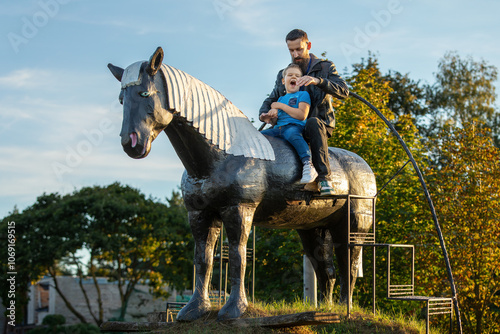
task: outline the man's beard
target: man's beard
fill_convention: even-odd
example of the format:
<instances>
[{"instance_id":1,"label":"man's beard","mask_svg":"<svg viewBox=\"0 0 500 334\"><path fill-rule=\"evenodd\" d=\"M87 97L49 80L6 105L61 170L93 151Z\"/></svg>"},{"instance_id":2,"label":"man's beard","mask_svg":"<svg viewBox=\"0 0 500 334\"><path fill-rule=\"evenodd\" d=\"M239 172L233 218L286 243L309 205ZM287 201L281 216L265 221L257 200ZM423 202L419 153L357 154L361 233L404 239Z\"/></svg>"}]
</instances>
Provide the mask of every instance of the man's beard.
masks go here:
<instances>
[{"instance_id":1,"label":"man's beard","mask_svg":"<svg viewBox=\"0 0 500 334\"><path fill-rule=\"evenodd\" d=\"M295 58L294 60L293 58L293 63L299 65L303 73L303 75L304 75L308 74L306 72L309 60L309 58L305 59L306 58Z\"/></svg>"}]
</instances>

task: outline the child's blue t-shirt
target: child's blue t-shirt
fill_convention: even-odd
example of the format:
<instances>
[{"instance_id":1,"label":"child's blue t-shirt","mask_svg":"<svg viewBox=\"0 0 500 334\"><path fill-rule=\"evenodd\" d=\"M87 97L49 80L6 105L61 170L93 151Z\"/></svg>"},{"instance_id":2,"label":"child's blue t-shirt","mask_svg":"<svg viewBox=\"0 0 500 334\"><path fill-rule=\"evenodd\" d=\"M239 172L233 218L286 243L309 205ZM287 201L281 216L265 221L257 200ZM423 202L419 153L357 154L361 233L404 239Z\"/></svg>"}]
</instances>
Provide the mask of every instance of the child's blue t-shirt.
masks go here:
<instances>
[{"instance_id":1,"label":"child's blue t-shirt","mask_svg":"<svg viewBox=\"0 0 500 334\"><path fill-rule=\"evenodd\" d=\"M295 108L298 108L300 102L304 102L310 105L311 104L310 97L307 91L298 91L294 93L290 93L283 96L279 97L278 102L283 103ZM289 124L295 124L299 125L303 127L305 126L306 120L302 121L292 117L283 110L279 109L278 112L278 120L276 126L281 126Z\"/></svg>"}]
</instances>

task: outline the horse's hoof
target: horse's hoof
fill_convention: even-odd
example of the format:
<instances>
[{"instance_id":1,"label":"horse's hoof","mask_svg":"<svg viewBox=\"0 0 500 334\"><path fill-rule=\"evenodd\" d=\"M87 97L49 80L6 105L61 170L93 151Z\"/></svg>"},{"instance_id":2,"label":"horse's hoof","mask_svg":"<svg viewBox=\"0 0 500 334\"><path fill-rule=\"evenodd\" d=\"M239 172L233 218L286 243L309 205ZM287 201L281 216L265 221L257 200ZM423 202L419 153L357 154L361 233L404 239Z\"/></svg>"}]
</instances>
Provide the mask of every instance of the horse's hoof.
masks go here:
<instances>
[{"instance_id":1,"label":"horse's hoof","mask_svg":"<svg viewBox=\"0 0 500 334\"><path fill-rule=\"evenodd\" d=\"M231 303L228 301L222 308L219 312L217 317L217 321L221 321L231 319L240 318L246 310L248 306L248 303L241 302L239 303Z\"/></svg>"},{"instance_id":2,"label":"horse's hoof","mask_svg":"<svg viewBox=\"0 0 500 334\"><path fill-rule=\"evenodd\" d=\"M196 320L200 318L210 311L210 303L202 303L201 305L195 302L191 303L191 302L185 306L181 309L177 315L176 320L179 321L184 322L188 322Z\"/></svg>"}]
</instances>

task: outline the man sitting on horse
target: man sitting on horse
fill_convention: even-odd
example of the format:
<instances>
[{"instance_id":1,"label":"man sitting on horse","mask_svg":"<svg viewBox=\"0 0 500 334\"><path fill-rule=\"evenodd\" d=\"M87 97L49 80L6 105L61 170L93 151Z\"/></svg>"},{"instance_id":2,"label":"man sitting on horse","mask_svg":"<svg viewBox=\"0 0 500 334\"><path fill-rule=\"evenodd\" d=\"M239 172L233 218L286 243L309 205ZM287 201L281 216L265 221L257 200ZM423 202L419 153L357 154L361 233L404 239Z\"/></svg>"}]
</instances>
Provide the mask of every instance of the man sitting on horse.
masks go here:
<instances>
[{"instance_id":1,"label":"man sitting on horse","mask_svg":"<svg viewBox=\"0 0 500 334\"><path fill-rule=\"evenodd\" d=\"M311 43L308 39L307 33L299 29L294 29L287 34L286 41L293 62L300 66L304 75L297 80L297 85L309 93L311 100L310 111L305 125L304 136L309 143L311 148L312 162L318 174L318 179L321 195L329 195L334 194L328 151L328 139L332 134L335 123L334 109L331 103L331 97L342 99L348 97L349 91L346 83L339 75L334 64L330 61L317 58L314 54L310 53ZM278 101L278 98L286 94L285 86L282 81L283 77L283 69L277 75L274 89L264 101L259 111L259 115L270 112L272 103Z\"/></svg>"}]
</instances>

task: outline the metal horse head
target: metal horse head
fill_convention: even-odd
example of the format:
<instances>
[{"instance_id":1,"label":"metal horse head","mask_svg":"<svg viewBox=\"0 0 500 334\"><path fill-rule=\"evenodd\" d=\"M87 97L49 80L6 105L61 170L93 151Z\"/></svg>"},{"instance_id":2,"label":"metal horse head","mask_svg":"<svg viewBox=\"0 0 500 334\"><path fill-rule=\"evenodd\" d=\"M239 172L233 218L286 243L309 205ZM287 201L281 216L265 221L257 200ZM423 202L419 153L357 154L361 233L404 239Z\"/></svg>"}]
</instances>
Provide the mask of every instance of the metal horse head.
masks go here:
<instances>
[{"instance_id":1,"label":"metal horse head","mask_svg":"<svg viewBox=\"0 0 500 334\"><path fill-rule=\"evenodd\" d=\"M124 107L124 113L122 127L120 135L122 145L124 150L130 157L138 159L146 157L150 151L152 142L157 136L162 131L166 128L173 118L173 114L165 109L167 105L165 90L165 84L161 74L157 74L162 65L163 55L163 50L159 46L151 57L149 61L140 61L133 64L124 69L108 63L108 67L117 80L121 82L122 89L119 96L120 102Z\"/></svg>"}]
</instances>

